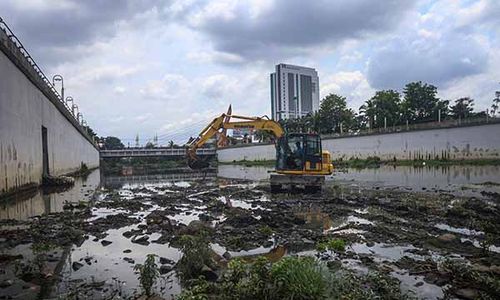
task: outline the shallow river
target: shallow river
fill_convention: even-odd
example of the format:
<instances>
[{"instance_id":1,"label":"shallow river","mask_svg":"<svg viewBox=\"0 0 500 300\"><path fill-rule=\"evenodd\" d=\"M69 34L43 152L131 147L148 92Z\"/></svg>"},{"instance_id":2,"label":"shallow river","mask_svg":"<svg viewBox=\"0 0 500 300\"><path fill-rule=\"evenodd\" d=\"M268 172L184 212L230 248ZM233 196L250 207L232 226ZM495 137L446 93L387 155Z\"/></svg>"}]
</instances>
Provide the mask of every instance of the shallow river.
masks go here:
<instances>
[{"instance_id":1,"label":"shallow river","mask_svg":"<svg viewBox=\"0 0 500 300\"><path fill-rule=\"evenodd\" d=\"M117 191L123 199L139 196L148 198L151 194L168 192L169 186L189 188L189 181L204 179L246 179L252 182L268 180L270 167L248 167L236 165L221 165L216 172L188 174L175 174L117 177L104 177L96 170L86 177L77 179L74 187L69 190L49 193L41 190L18 196L0 203L0 220L12 219L17 220L24 220L44 214L61 212L67 203L77 204L81 202L98 201L111 191ZM123 237L124 232L134 230L145 224L144 216L161 207L148 201L150 209L137 211L133 216L141 219L141 223L108 230L105 240L112 243L104 246L101 239L91 236L79 246L74 246L62 252L53 252L62 262L59 272L63 280L54 287L56 293L63 293L83 282L90 284L105 282L108 287L101 291L102 295L109 295L109 289L122 290L124 295L131 295L138 286L137 276L133 270L134 263L142 263L147 253L154 253L173 262L178 261L182 254L178 249L170 247L166 244L152 243L147 246L135 243ZM500 183L500 166L451 166L443 168L434 168L393 167L383 166L379 168L358 170L354 169L337 170L334 175L328 178L327 185L333 186L364 187L421 191L443 191L463 195L476 194L489 189L498 191L498 186L483 183ZM352 251L358 253L373 253L380 256L380 260L397 260L407 248L376 243L368 249L366 244L352 244ZM351 223L369 226L374 224L360 216L367 212L359 211L356 216L346 216L342 219L328 222L324 230L335 230ZM167 272L160 283L161 294L166 297L180 293L180 286L174 272ZM172 217L178 222L187 224L203 213L204 205L187 209ZM442 292L437 286L426 284L420 290L418 296L424 298L433 298L442 297ZM121 209L92 208L93 219L120 213ZM272 248L263 246L247 251L235 252L228 251L233 256L264 253ZM411 287L416 279L402 271L393 275L399 278L407 287ZM25 257L30 257L28 246L18 246L13 249L3 249L0 242L0 252L11 253L16 252L25 253ZM261 208L249 202L235 200L232 205L246 209ZM213 242L212 247L217 254L221 255L228 250ZM22 288L3 289L2 293L14 295ZM76 272L72 267L74 262L79 262L83 265ZM150 241L158 239L161 235L154 233L149 236ZM11 273L7 272L2 275L7 278ZM223 221L223 216L213 222ZM259 201L269 201L262 197ZM196 198L196 194L187 197ZM93 296L100 296L94 291ZM389 251L398 252L392 255ZM4 229L10 225L2 225Z\"/></svg>"}]
</instances>

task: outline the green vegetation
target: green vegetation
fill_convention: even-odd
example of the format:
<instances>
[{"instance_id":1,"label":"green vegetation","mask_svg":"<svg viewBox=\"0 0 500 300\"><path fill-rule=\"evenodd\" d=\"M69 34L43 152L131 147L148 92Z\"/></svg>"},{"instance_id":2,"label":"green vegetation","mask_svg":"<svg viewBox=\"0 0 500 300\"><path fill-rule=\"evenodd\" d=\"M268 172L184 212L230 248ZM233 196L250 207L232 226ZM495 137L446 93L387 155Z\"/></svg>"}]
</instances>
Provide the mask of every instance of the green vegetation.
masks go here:
<instances>
[{"instance_id":1,"label":"green vegetation","mask_svg":"<svg viewBox=\"0 0 500 300\"><path fill-rule=\"evenodd\" d=\"M182 300L209 299L222 299L226 300L247 299L309 299L313 300L318 299L409 299L408 295L402 294L399 288L399 282L394 278L375 272L365 276L356 275L350 271L341 268L335 269L329 269L323 264L311 257L285 257L272 265L265 257L260 257L251 263L246 263L240 259L231 260L226 271L217 282L208 282L202 279L193 280L193 283L189 289L185 289L177 299Z\"/></svg>"},{"instance_id":2,"label":"green vegetation","mask_svg":"<svg viewBox=\"0 0 500 300\"><path fill-rule=\"evenodd\" d=\"M344 240L340 239L329 239L327 240L321 241L317 243L316 247L317 251L322 252L329 251L340 252L344 252L345 250L346 244Z\"/></svg>"},{"instance_id":3,"label":"green vegetation","mask_svg":"<svg viewBox=\"0 0 500 300\"><path fill-rule=\"evenodd\" d=\"M413 166L417 167L428 166L442 166L465 165L474 165L478 166L485 165L500 165L500 159L479 159L461 160L432 159L428 160L400 160L384 162L384 164L392 165L397 166Z\"/></svg>"},{"instance_id":4,"label":"green vegetation","mask_svg":"<svg viewBox=\"0 0 500 300\"><path fill-rule=\"evenodd\" d=\"M381 163L381 161L379 157L373 156L374 157L369 157L366 159L351 158L348 160L340 160L334 161L332 162L335 168L354 168L358 169L369 168L376 168L380 167Z\"/></svg>"},{"instance_id":5,"label":"green vegetation","mask_svg":"<svg viewBox=\"0 0 500 300\"><path fill-rule=\"evenodd\" d=\"M436 86L418 81L409 83L404 87L402 95L394 90L384 90L378 91L360 107L358 113L347 107L347 98L332 93L322 99L319 111L300 118L280 121L283 127L290 132L315 132L323 134L329 134L355 132L362 130L438 121L479 117L487 117L487 112L473 112L474 99L464 97L454 100L454 104L450 106L450 101L437 98L438 91ZM492 115L494 116L498 109L500 95L496 95L492 107ZM262 140L270 140L263 137Z\"/></svg>"},{"instance_id":6,"label":"green vegetation","mask_svg":"<svg viewBox=\"0 0 500 300\"><path fill-rule=\"evenodd\" d=\"M346 160L338 160L332 162L335 168L353 168L357 169L372 168L377 168L383 165L397 166L430 167L448 166L459 165L473 165L477 166L486 165L500 165L500 159L481 159L459 160L436 159L422 160L424 159L408 160L400 160L382 161L379 157L373 156L366 159L353 158Z\"/></svg>"},{"instance_id":7,"label":"green vegetation","mask_svg":"<svg viewBox=\"0 0 500 300\"><path fill-rule=\"evenodd\" d=\"M468 287L474 287L478 292L476 299L497 299L500 294L500 281L491 273L480 272L475 270L465 262L456 260L447 259L441 263L440 268L443 274L450 276L454 287L459 287L463 286ZM447 293L453 292L452 290L448 290Z\"/></svg>"},{"instance_id":8,"label":"green vegetation","mask_svg":"<svg viewBox=\"0 0 500 300\"><path fill-rule=\"evenodd\" d=\"M145 261L144 265L140 264L136 264L134 268L135 271L139 272L139 279L140 285L147 297L150 297L152 294L152 289L157 280L159 276L159 270L158 266L155 261L156 255L152 254L148 254Z\"/></svg>"},{"instance_id":9,"label":"green vegetation","mask_svg":"<svg viewBox=\"0 0 500 300\"><path fill-rule=\"evenodd\" d=\"M177 265L178 272L182 281L187 282L190 280L197 278L201 275L204 268L215 268L212 256L212 251L209 245L208 235L202 231L199 235L185 235L181 237L180 243L183 254Z\"/></svg>"},{"instance_id":10,"label":"green vegetation","mask_svg":"<svg viewBox=\"0 0 500 300\"><path fill-rule=\"evenodd\" d=\"M124 149L125 147L119 138L113 136L109 136L107 137L102 137L101 140L102 144L102 148L108 150L117 150Z\"/></svg>"},{"instance_id":11,"label":"green vegetation","mask_svg":"<svg viewBox=\"0 0 500 300\"><path fill-rule=\"evenodd\" d=\"M378 156L372 156L365 159L353 158L345 160L338 160L332 161L335 168L353 168L357 169L372 168L377 168L383 165L400 166L412 166L416 167L429 166L437 166L470 165L482 166L480 165L500 165L500 159L481 159L459 160L437 159L433 159L425 160L421 159L411 160L398 160L382 161ZM257 166L275 167L275 160L269 160L249 161L243 160L241 161L235 161L228 163L218 163L222 165L243 165L248 167Z\"/></svg>"},{"instance_id":12,"label":"green vegetation","mask_svg":"<svg viewBox=\"0 0 500 300\"><path fill-rule=\"evenodd\" d=\"M271 236L272 235L274 231L270 226L266 225L259 227L258 231L263 234L269 236Z\"/></svg>"},{"instance_id":13,"label":"green vegetation","mask_svg":"<svg viewBox=\"0 0 500 300\"><path fill-rule=\"evenodd\" d=\"M276 161L274 160L257 160L253 161L243 160L239 160L241 161L225 162L219 162L220 165L243 165L248 167L255 166L263 166L274 167L276 163Z\"/></svg>"}]
</instances>

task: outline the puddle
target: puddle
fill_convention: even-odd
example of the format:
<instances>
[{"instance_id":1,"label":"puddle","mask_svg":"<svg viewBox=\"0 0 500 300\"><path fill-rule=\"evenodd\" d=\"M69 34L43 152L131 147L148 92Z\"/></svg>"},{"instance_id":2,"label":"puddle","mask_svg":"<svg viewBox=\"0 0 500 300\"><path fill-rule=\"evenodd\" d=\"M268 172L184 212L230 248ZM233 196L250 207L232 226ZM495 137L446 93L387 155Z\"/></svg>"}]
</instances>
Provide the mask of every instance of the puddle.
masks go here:
<instances>
[{"instance_id":1,"label":"puddle","mask_svg":"<svg viewBox=\"0 0 500 300\"><path fill-rule=\"evenodd\" d=\"M424 281L424 276L408 275L410 274L406 271L399 270L389 273L394 277L401 281L400 285L403 292L411 292L408 294L417 296L420 299L444 299L444 293L442 288L436 285L428 283Z\"/></svg>"},{"instance_id":2,"label":"puddle","mask_svg":"<svg viewBox=\"0 0 500 300\"><path fill-rule=\"evenodd\" d=\"M439 229L451 232L469 236L475 236L484 235L484 232L465 228L458 228L447 225L447 224L440 223L433 226Z\"/></svg>"},{"instance_id":3,"label":"puddle","mask_svg":"<svg viewBox=\"0 0 500 300\"><path fill-rule=\"evenodd\" d=\"M357 254L367 254L372 255L377 262L381 262L385 260L394 262L400 259L404 256L409 256L404 252L407 250L418 249L411 245L392 245L381 243L376 243L370 247L365 243L355 243L349 246L350 249Z\"/></svg>"}]
</instances>

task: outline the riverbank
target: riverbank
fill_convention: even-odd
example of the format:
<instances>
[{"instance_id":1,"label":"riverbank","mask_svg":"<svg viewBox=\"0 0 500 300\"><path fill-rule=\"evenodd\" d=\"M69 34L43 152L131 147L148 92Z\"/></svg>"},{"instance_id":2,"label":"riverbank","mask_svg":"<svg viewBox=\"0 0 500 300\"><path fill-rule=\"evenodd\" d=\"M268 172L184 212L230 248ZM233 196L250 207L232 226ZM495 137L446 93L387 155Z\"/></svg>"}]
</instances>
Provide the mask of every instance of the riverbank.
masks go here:
<instances>
[{"instance_id":1,"label":"riverbank","mask_svg":"<svg viewBox=\"0 0 500 300\"><path fill-rule=\"evenodd\" d=\"M332 162L335 168L356 168L360 169L367 168L376 168L383 165L398 166L411 166L415 167L432 166L440 167L441 166L500 166L500 159L481 159L459 160L401 160L383 161L378 157L374 156L366 159L360 159L338 160ZM243 165L248 167L255 166L262 166L275 167L275 160L258 160L254 161L240 160L242 161L224 162L219 162L220 165Z\"/></svg>"}]
</instances>

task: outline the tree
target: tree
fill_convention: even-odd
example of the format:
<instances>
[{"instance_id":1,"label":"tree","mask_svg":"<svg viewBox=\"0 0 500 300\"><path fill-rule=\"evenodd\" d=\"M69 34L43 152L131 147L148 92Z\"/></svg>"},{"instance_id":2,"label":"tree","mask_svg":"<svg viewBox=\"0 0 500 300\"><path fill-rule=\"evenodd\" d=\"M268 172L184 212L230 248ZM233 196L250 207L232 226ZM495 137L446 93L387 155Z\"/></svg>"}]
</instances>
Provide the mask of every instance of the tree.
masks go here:
<instances>
[{"instance_id":1,"label":"tree","mask_svg":"<svg viewBox=\"0 0 500 300\"><path fill-rule=\"evenodd\" d=\"M403 90L404 98L402 105L403 119L412 122L417 122L437 120L436 109L439 105L439 100L437 97L437 87L429 84L425 84L420 81L416 82L408 83Z\"/></svg>"},{"instance_id":2,"label":"tree","mask_svg":"<svg viewBox=\"0 0 500 300\"><path fill-rule=\"evenodd\" d=\"M347 108L346 98L335 94L330 94L322 100L319 111L319 125L320 133L329 133L340 132L342 127L343 131L347 131L354 127L355 123L354 114L354 110Z\"/></svg>"},{"instance_id":3,"label":"tree","mask_svg":"<svg viewBox=\"0 0 500 300\"><path fill-rule=\"evenodd\" d=\"M473 111L474 100L468 97L463 97L465 98L460 98L455 100L455 104L451 107L451 114L453 118L457 119L461 118L462 119L469 117L472 115Z\"/></svg>"},{"instance_id":4,"label":"tree","mask_svg":"<svg viewBox=\"0 0 500 300\"><path fill-rule=\"evenodd\" d=\"M401 102L400 95L397 91L391 90L384 90L380 91L377 91L373 97L360 107L360 111L365 115L371 127L375 128L379 127L383 127L387 121L387 125L395 125L400 122L401 114L400 112L401 108Z\"/></svg>"},{"instance_id":5,"label":"tree","mask_svg":"<svg viewBox=\"0 0 500 300\"><path fill-rule=\"evenodd\" d=\"M175 143L173 142L175 141L171 140L168 142L168 147L170 148L174 148Z\"/></svg>"},{"instance_id":6,"label":"tree","mask_svg":"<svg viewBox=\"0 0 500 300\"><path fill-rule=\"evenodd\" d=\"M109 136L104 138L104 149L111 150L117 150L125 148L123 144L119 138L113 136Z\"/></svg>"},{"instance_id":7,"label":"tree","mask_svg":"<svg viewBox=\"0 0 500 300\"><path fill-rule=\"evenodd\" d=\"M89 126L84 126L84 127L89 135L91 137L95 137L97 139L98 137L94 130Z\"/></svg>"},{"instance_id":8,"label":"tree","mask_svg":"<svg viewBox=\"0 0 500 300\"><path fill-rule=\"evenodd\" d=\"M259 130L255 131L255 138L260 142L269 142L273 140L274 138L273 134L270 132L266 130Z\"/></svg>"},{"instance_id":9,"label":"tree","mask_svg":"<svg viewBox=\"0 0 500 300\"><path fill-rule=\"evenodd\" d=\"M492 111L492 115L495 116L497 111L499 110L500 104L500 91L496 91L495 94L495 98L493 100L493 104L491 106Z\"/></svg>"},{"instance_id":10,"label":"tree","mask_svg":"<svg viewBox=\"0 0 500 300\"><path fill-rule=\"evenodd\" d=\"M376 112L374 103L371 99L364 102L366 103L359 107L359 114L362 116L363 120L362 122L367 125L368 125L368 128L372 128L374 127L374 123Z\"/></svg>"}]
</instances>

